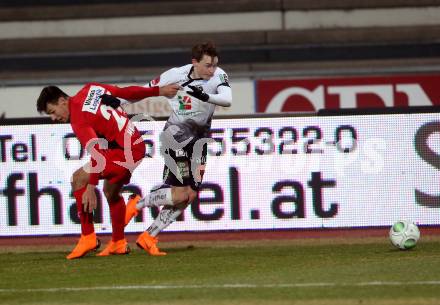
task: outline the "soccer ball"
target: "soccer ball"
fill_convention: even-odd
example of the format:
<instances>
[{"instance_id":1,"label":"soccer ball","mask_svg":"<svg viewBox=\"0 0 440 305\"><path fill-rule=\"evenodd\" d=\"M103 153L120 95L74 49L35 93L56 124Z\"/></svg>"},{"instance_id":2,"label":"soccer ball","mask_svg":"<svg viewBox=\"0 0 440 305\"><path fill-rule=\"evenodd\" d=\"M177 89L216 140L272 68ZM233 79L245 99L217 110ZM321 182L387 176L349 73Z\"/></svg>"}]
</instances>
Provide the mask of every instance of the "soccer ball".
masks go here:
<instances>
[{"instance_id":1,"label":"soccer ball","mask_svg":"<svg viewBox=\"0 0 440 305\"><path fill-rule=\"evenodd\" d=\"M389 233L389 237L392 244L398 248L404 250L410 249L415 247L420 237L420 232L416 224L410 221L402 220L395 223L391 228Z\"/></svg>"}]
</instances>

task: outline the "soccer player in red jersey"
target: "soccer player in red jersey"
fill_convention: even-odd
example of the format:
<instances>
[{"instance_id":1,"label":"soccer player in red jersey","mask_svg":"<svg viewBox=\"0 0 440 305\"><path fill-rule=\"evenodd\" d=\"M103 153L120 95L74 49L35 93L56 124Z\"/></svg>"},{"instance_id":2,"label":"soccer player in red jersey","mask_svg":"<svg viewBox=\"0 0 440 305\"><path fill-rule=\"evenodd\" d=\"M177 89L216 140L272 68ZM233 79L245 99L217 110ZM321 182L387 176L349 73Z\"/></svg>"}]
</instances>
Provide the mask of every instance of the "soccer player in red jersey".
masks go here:
<instances>
[{"instance_id":1,"label":"soccer player in red jersey","mask_svg":"<svg viewBox=\"0 0 440 305\"><path fill-rule=\"evenodd\" d=\"M178 85L173 84L161 87L148 88L137 86L131 86L123 88L105 84L91 83L86 85L74 96L70 97L56 86L50 86L43 88L37 101L37 111L49 114L52 120L65 123L70 122L73 131L83 147L91 153L91 161L74 172L72 176L72 186L81 225L81 237L77 245L66 259L72 259L81 257L100 246L100 242L94 231L93 218L93 211L97 205L95 188L101 178L105 180L103 190L109 205L112 225L112 238L107 247L97 256L106 256L116 254L126 254L130 252L124 234L126 204L120 194L122 186L129 183L132 172L145 156L145 146L140 133L123 112L114 109L101 103L103 99L113 99L118 97L130 101L137 101L152 96L162 95L168 97L173 97L179 89Z\"/></svg>"}]
</instances>

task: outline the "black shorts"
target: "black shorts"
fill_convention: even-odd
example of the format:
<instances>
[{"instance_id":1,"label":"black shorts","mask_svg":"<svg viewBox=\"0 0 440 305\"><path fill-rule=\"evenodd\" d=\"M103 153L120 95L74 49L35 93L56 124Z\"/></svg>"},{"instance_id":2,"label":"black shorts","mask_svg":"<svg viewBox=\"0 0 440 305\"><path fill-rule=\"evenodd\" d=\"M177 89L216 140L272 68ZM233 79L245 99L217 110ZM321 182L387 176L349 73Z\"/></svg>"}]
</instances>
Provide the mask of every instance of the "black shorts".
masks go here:
<instances>
[{"instance_id":1,"label":"black shorts","mask_svg":"<svg viewBox=\"0 0 440 305\"><path fill-rule=\"evenodd\" d=\"M163 174L163 179L164 183L173 186L191 186L192 190L198 191L203 178L207 155L207 144L204 144L202 150L201 155L197 156L196 153L193 159L193 152L194 144L190 143L182 149L176 150L167 149L164 153L169 155L175 162L175 164L167 164L167 158L165 158L165 164ZM194 173L192 168L196 169Z\"/></svg>"}]
</instances>

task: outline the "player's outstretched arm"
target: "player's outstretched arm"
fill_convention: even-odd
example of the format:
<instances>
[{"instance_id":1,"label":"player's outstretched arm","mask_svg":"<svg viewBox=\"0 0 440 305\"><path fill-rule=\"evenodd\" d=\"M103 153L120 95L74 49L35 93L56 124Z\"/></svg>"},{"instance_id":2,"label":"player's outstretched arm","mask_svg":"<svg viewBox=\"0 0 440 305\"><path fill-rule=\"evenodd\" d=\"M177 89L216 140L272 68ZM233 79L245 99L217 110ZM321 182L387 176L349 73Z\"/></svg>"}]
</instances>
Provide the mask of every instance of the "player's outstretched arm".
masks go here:
<instances>
[{"instance_id":1,"label":"player's outstretched arm","mask_svg":"<svg viewBox=\"0 0 440 305\"><path fill-rule=\"evenodd\" d=\"M232 91L230 87L228 86L219 86L218 89L218 93L216 94L208 94L204 92L201 88L195 86L189 85L187 86L193 91L187 91L188 94L202 101L224 107L230 107L232 102Z\"/></svg>"},{"instance_id":2,"label":"player's outstretched arm","mask_svg":"<svg viewBox=\"0 0 440 305\"><path fill-rule=\"evenodd\" d=\"M171 85L167 85L160 87L159 88L159 94L160 96L164 96L168 98L172 98L176 95L178 90L181 89L180 85L176 84L169 84Z\"/></svg>"},{"instance_id":3,"label":"player's outstretched arm","mask_svg":"<svg viewBox=\"0 0 440 305\"><path fill-rule=\"evenodd\" d=\"M105 88L109 90L112 95L126 100L131 102L135 102L141 100L145 98L159 95L159 88L155 87L148 88L139 86L118 87L116 86L106 85Z\"/></svg>"},{"instance_id":4,"label":"player's outstretched arm","mask_svg":"<svg viewBox=\"0 0 440 305\"><path fill-rule=\"evenodd\" d=\"M106 87L112 95L105 94L101 96L101 103L116 109L122 104L129 102L136 102L145 98L153 96L164 96L168 98L174 97L177 93L177 92L181 87L177 84L171 84L160 87L146 87L134 86L124 87L120 88L115 86L108 86ZM121 100L116 97L118 97L125 100Z\"/></svg>"},{"instance_id":5,"label":"player's outstretched arm","mask_svg":"<svg viewBox=\"0 0 440 305\"><path fill-rule=\"evenodd\" d=\"M177 92L181 87L177 84L170 84L165 86L157 87L148 87L132 86L120 88L116 94L111 93L116 96L127 100L131 102L135 102L148 97L155 96L164 96L168 98L171 98L175 96Z\"/></svg>"}]
</instances>

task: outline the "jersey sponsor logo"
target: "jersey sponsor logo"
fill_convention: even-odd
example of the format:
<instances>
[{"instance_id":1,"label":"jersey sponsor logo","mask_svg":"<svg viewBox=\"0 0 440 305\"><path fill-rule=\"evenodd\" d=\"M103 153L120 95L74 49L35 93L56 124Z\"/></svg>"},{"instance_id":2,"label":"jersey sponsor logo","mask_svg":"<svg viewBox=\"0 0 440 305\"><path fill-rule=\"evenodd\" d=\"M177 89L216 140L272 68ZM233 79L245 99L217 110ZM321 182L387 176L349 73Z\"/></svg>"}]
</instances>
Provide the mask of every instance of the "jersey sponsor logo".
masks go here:
<instances>
[{"instance_id":1,"label":"jersey sponsor logo","mask_svg":"<svg viewBox=\"0 0 440 305\"><path fill-rule=\"evenodd\" d=\"M189 165L187 161L183 161L181 162L177 162L178 174L180 174L180 177L185 178L189 178L190 176L190 172Z\"/></svg>"},{"instance_id":2,"label":"jersey sponsor logo","mask_svg":"<svg viewBox=\"0 0 440 305\"><path fill-rule=\"evenodd\" d=\"M224 83L228 83L228 78L227 74L220 74L219 77L221 82Z\"/></svg>"},{"instance_id":3,"label":"jersey sponsor logo","mask_svg":"<svg viewBox=\"0 0 440 305\"><path fill-rule=\"evenodd\" d=\"M83 104L82 111L90 112L91 113L96 114L100 104L100 96L104 94L105 92L105 88L97 86L91 86L88 92L85 100Z\"/></svg>"},{"instance_id":4,"label":"jersey sponsor logo","mask_svg":"<svg viewBox=\"0 0 440 305\"><path fill-rule=\"evenodd\" d=\"M191 110L192 108L192 101L190 97L186 95L182 96L183 95L179 95L178 98L179 106L179 110Z\"/></svg>"}]
</instances>

